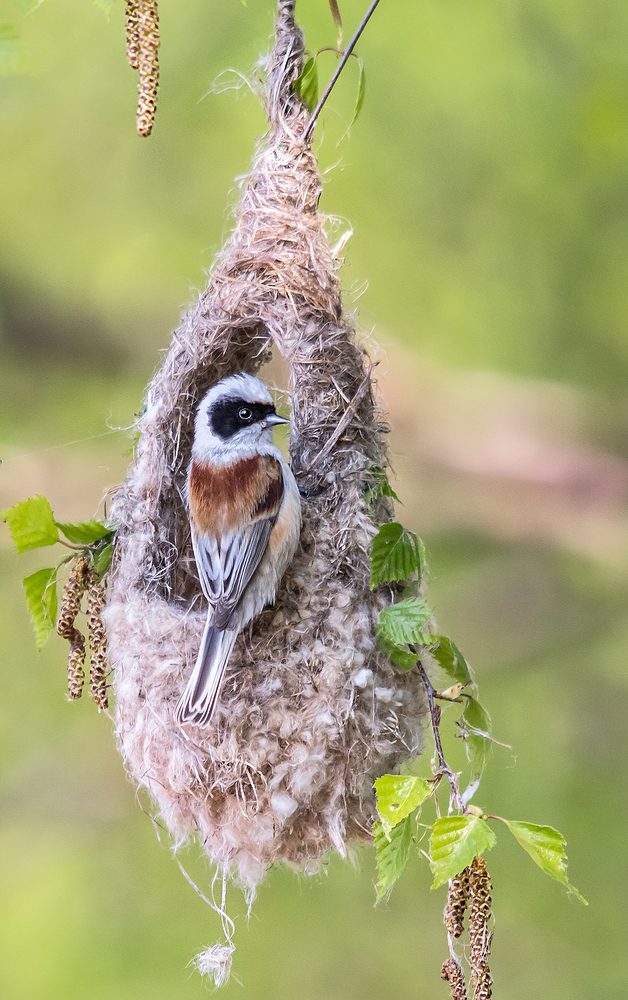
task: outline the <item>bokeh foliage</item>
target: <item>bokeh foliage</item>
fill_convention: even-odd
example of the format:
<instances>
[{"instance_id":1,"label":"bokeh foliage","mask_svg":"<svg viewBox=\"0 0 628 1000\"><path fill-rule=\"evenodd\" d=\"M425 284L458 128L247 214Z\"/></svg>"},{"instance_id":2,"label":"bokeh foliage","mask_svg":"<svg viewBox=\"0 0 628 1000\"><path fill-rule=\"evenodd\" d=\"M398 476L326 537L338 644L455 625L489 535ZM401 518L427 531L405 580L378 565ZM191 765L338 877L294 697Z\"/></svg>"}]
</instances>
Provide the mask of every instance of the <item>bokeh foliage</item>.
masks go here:
<instances>
[{"instance_id":1,"label":"bokeh foliage","mask_svg":"<svg viewBox=\"0 0 628 1000\"><path fill-rule=\"evenodd\" d=\"M354 112L358 66L349 66L319 130L325 185L322 207L353 226L344 273L347 306L369 279L358 305L362 327L421 368L426 357L451 368L488 369L520 378L560 380L584 390L583 437L625 456L628 260L628 10L622 0L477 0L384 0L358 48L366 69L366 101L349 139L336 147ZM265 0L161 0L162 81L155 133L147 142L134 132L135 80L124 59L123 4L114 1L109 22L90 0L48 0L31 14L0 0L0 20L19 29L32 74L0 77L0 368L1 507L44 492L62 521L96 516L101 495L124 475L126 440L121 433L56 448L130 423L182 305L191 298L229 225L235 177L246 171L264 115L248 90L208 95L218 74L230 66L247 73L271 36L273 4ZM530 997L617 1000L625 993L625 894L621 881L625 827L625 744L628 575L538 538L531 522L528 541L444 526L426 532L419 497L431 484L410 476L392 484L413 515L402 520L425 538L431 568L430 599L440 625L472 661L498 737L513 745L517 761L499 747L479 800L504 815L551 823L569 838L570 875L591 904L586 910L569 904L513 843L490 856L498 926L492 963L496 994L507 1000ZM41 563L19 564L5 532L0 553L2 592L0 735L1 870L0 993L9 1000L76 996L104 1000L201 996L204 987L185 963L220 934L215 918L191 891L137 804L113 745L110 724L86 701L70 706L63 700L65 648L57 640L36 655L19 580ZM428 868L414 859L389 905L373 910L373 851L363 851L359 871L332 859L326 877L303 880L282 869L270 873L247 927L240 901L235 969L251 999L444 996L437 972L445 955L439 891L430 894ZM334 43L336 35L326 0L298 0L311 51ZM342 0L346 38L363 12L364 2ZM209 873L193 851L184 861L202 887ZM322 54L318 73L332 72L334 56Z\"/></svg>"}]
</instances>

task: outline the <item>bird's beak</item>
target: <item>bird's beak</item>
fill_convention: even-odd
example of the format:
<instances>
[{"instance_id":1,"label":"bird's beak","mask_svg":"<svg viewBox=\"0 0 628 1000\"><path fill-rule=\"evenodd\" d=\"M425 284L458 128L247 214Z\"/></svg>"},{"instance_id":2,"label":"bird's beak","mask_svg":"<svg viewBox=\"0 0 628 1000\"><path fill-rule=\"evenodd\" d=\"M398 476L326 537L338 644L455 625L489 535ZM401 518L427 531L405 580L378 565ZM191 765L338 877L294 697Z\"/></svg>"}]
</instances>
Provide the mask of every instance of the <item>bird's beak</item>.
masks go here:
<instances>
[{"instance_id":1,"label":"bird's beak","mask_svg":"<svg viewBox=\"0 0 628 1000\"><path fill-rule=\"evenodd\" d=\"M271 426L290 423L288 419L281 416L277 414L269 414L265 419L266 426Z\"/></svg>"}]
</instances>

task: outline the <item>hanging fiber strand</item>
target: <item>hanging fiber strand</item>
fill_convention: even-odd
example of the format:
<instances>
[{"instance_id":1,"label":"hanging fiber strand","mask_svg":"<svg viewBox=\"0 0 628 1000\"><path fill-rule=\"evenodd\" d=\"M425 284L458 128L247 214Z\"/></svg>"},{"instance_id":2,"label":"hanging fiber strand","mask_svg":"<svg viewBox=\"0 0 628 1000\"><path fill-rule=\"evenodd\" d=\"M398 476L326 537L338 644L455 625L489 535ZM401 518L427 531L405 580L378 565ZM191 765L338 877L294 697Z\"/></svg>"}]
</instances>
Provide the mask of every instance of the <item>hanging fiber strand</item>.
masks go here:
<instances>
[{"instance_id":1,"label":"hanging fiber strand","mask_svg":"<svg viewBox=\"0 0 628 1000\"><path fill-rule=\"evenodd\" d=\"M395 596L387 586L370 591L369 549L378 525L392 516L389 498L371 499L377 466L386 466L384 417L374 400L370 361L342 307L337 270L318 207L321 185L315 157L304 136L309 115L292 88L303 64L304 40L294 21L294 0L281 0L264 102L271 129L261 142L236 211L236 225L213 269L208 287L181 321L163 365L148 388L136 458L110 509L119 529L106 612L119 746L132 778L152 795L177 847L196 832L208 856L252 894L270 862L280 860L310 868L332 847L344 856L350 840L370 840L375 809L373 780L419 750L425 699L418 674L397 672L376 647L374 633L379 613ZM173 719L176 705L194 666L206 616L192 552L184 496L196 406L210 386L231 373L259 371L273 345L287 361L291 380L291 463L302 493L303 529L299 548L279 587L276 601L238 637L211 725L178 727Z\"/></svg>"}]
</instances>

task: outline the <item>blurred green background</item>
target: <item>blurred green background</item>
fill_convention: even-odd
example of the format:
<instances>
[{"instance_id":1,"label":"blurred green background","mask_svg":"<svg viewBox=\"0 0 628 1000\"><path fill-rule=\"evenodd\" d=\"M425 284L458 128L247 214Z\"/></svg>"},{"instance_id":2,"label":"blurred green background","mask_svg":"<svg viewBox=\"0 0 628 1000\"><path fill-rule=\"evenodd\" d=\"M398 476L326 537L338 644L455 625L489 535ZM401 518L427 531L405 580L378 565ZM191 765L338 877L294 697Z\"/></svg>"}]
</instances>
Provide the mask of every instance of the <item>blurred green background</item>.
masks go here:
<instances>
[{"instance_id":1,"label":"blurred green background","mask_svg":"<svg viewBox=\"0 0 628 1000\"><path fill-rule=\"evenodd\" d=\"M515 749L498 751L476 800L492 813L556 826L568 837L571 879L591 903L587 909L570 902L503 833L489 858L497 918L492 965L498 999L625 997L626 659L628 652L628 448L624 431L628 412L628 7L620 0L383 0L358 49L366 65L366 102L349 139L337 145L352 116L358 70L350 65L321 122L317 139L324 179L323 211L339 217L338 234L352 227L343 276L346 300L380 360L380 386L394 426L391 443L404 522L425 537L432 566L431 599L440 623L472 660L498 736ZM214 80L229 67L248 73L269 44L274 6L267 0L161 0L161 87L155 134L143 141L134 133L135 77L125 62L122 0L115 0L109 22L90 0L49 0L29 15L12 0L0 0L0 20L18 28L34 73L0 78L0 507L43 491L62 520L92 516L125 472L130 424L183 305L192 299L229 227L237 176L245 173L264 117L248 88L217 94ZM154 1000L205 996L207 988L187 962L220 935L218 921L189 887L137 802L115 750L110 722L86 699L70 706L64 699L65 648L56 638L37 656L21 591L21 577L42 565L40 553L16 557L5 529L0 533L2 587L0 777L0 994L4 1000ZM238 944L228 994L258 1000L447 997L438 973L446 952L442 890L430 894L427 864L417 856L387 903L374 910L374 853L364 849L355 868L332 857L322 875L306 879L278 867L262 886L248 926L242 898L231 892ZM298 0L310 50L335 44L335 32L326 0ZM361 16L367 0L340 0L348 37ZM208 886L210 870L193 849L183 859L200 886ZM334 56L319 59L322 77L333 72Z\"/></svg>"}]
</instances>

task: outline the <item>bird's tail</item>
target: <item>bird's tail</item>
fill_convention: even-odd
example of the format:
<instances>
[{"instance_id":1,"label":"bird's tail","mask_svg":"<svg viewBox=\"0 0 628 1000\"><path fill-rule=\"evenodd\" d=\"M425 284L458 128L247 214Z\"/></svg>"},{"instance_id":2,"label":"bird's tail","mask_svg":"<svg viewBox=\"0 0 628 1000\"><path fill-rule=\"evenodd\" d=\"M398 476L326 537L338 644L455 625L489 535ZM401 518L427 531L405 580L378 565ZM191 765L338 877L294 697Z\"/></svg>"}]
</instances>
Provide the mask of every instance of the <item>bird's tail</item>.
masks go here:
<instances>
[{"instance_id":1,"label":"bird's tail","mask_svg":"<svg viewBox=\"0 0 628 1000\"><path fill-rule=\"evenodd\" d=\"M225 669L238 634L237 630L219 631L214 629L209 619L204 631L196 664L186 688L177 705L175 716L178 724L189 723L203 726L208 724L214 712L222 684Z\"/></svg>"}]
</instances>

